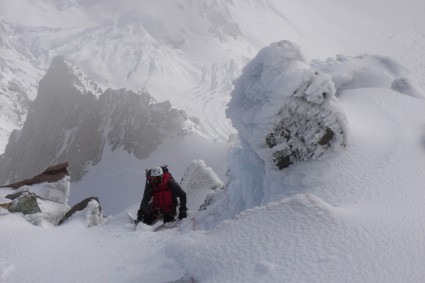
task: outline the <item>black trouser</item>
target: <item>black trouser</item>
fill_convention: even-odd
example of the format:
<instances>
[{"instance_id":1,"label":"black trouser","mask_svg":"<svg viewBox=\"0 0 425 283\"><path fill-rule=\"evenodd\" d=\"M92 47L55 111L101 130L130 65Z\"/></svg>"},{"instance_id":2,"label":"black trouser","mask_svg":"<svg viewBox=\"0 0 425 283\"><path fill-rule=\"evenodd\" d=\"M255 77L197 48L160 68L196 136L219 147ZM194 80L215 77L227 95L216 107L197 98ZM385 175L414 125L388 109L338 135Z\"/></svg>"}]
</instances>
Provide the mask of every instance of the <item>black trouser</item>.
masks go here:
<instances>
[{"instance_id":1,"label":"black trouser","mask_svg":"<svg viewBox=\"0 0 425 283\"><path fill-rule=\"evenodd\" d=\"M164 223L169 222L171 222L175 220L176 212L176 205L173 205L173 209L170 213L166 213L162 212L160 208L154 208L153 204L151 203L150 203L146 212L147 213L142 213L139 209L138 214L138 220L148 225L152 225L162 214L163 221Z\"/></svg>"}]
</instances>

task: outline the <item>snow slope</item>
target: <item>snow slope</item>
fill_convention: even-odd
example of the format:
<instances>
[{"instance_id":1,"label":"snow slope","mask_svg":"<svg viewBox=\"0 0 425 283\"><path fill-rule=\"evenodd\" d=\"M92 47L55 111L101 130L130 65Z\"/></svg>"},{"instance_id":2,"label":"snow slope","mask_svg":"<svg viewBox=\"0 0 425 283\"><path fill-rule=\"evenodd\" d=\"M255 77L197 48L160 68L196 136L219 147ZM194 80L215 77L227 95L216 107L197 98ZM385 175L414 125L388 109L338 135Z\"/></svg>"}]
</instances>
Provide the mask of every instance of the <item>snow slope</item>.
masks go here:
<instances>
[{"instance_id":1,"label":"snow slope","mask_svg":"<svg viewBox=\"0 0 425 283\"><path fill-rule=\"evenodd\" d=\"M425 99L391 90L391 85L363 87L369 76L354 76L360 84L355 88L340 89L336 102L346 116L348 128L347 144L344 150L327 153L318 159L297 163L283 170L265 176L271 180L281 180L281 191L257 206L246 210L224 221L212 217L221 208L222 214L226 214L224 203L236 203L244 199L243 192L229 189L217 193L217 199L207 210L198 213L191 211L188 219L184 220L179 228L155 233L141 223L135 232L126 214L116 214L106 219L105 224L89 228L79 218L61 227L42 229L25 222L21 217L0 211L0 230L2 257L0 261L0 277L3 282L37 281L56 282L58 277L63 282L173 282L186 275L186 282L191 282L190 276L197 282L421 282L425 279L424 263L425 245L423 220L425 196L423 189L425 142ZM340 62L335 67L347 75L363 73L358 64L348 65ZM233 170L233 183L244 169L241 163L239 170ZM374 66L375 57L365 57L368 64ZM400 73L398 65L391 65L392 73ZM128 211L136 213L137 200ZM353 57L353 63L364 62Z\"/></svg>"},{"instance_id":2,"label":"snow slope","mask_svg":"<svg viewBox=\"0 0 425 283\"><path fill-rule=\"evenodd\" d=\"M79 219L60 227L42 229L31 225L17 215L8 214L0 207L0 282L7 282L72 282L171 282L187 274L200 282L425 282L423 267L425 255L423 219L424 209L423 177L425 173L425 114L422 88L414 88L416 95L403 94L404 81L391 85L400 69L391 64L387 70L368 57L364 66L339 65L340 71L331 66L339 60L321 61L312 65L329 75L337 88L350 83L352 87L336 89L337 102L347 119L348 134L345 149L339 152L329 152L321 158L295 164L282 171L269 171L266 180L274 181L274 186L267 198L255 199L250 191L227 190L216 194L215 203L203 213L189 215L197 218L184 220L179 229L153 233L146 226L134 231L125 213L112 215L104 225L89 228ZM339 53L350 55L373 53L392 56L415 73L403 77L410 79L424 76L424 2L416 0L402 1L338 1L334 0L293 2L272 0L250 1L213 1L210 8L202 1L185 1L167 2L129 1L119 7L112 1L26 1L26 5L16 1L6 0L0 3L1 24L17 47L5 53L7 58L31 58L35 70L23 69L36 75L27 77L40 78L51 57L60 53L67 55L93 77L109 87L125 87L140 89L141 82L160 98L166 97L179 101L188 112L205 114L205 125L222 127L209 132L215 137L228 134L223 107L230 98L230 81L236 78L245 62L265 45L283 38L296 41L302 47L307 59L332 57ZM102 186L115 186L124 181L123 188L143 180L144 169L171 159L175 164L168 165L178 177L183 175L182 163L189 164L193 157L184 154L196 148L192 143L176 144L186 146L185 150L171 151L172 140L150 158L141 162L117 151L91 171L81 188L72 185L70 197L93 184L100 193ZM201 36L213 26L186 16L200 10L200 18L228 22L230 17L239 27L222 34L223 29L213 30L213 40ZM220 151L212 150L207 143L200 151L214 162L213 170L222 170L219 176L224 178L226 169ZM236 171L254 174L252 180L264 182L264 175L233 162L233 182L243 177ZM168 33L175 35L173 16L177 9L188 21L179 37L167 38ZM144 18L150 22L139 30L137 10L144 5L146 15L152 9L161 9ZM117 200L134 214L139 203L135 184L132 202ZM141 66L125 63L142 62L134 59L141 57L150 63L165 57L174 60ZM150 43L142 53L133 53L135 46L142 47L142 41L131 39L132 33ZM245 199L255 200L250 207L242 206L232 211L227 208ZM153 15L158 15L167 26L156 24ZM265 165L256 157L251 159L258 168ZM129 55L117 62L113 53ZM105 191L105 198L112 201L116 196ZM244 37L231 36L238 28ZM188 44L176 49L183 37ZM380 78L378 86L370 78ZM261 189L270 189L266 181ZM108 176L99 184L100 176ZM86 18L85 9L92 9ZM5 64L8 69L15 61ZM374 69L385 74L378 76ZM346 60L358 62L351 57Z\"/></svg>"}]
</instances>

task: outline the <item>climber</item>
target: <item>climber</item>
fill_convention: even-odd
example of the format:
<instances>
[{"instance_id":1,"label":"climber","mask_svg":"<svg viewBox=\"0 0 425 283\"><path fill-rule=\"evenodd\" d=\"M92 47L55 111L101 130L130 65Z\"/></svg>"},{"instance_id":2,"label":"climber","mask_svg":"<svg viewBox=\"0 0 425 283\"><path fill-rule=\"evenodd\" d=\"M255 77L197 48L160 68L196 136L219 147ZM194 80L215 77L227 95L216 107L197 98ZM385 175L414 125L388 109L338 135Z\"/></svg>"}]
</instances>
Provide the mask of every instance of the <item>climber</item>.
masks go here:
<instances>
[{"instance_id":1,"label":"climber","mask_svg":"<svg viewBox=\"0 0 425 283\"><path fill-rule=\"evenodd\" d=\"M168 170L167 166L158 166L148 170L146 170L146 182L143 197L137 214L137 218L136 222L142 222L151 226L162 215L163 223L175 221L176 214L180 220L187 217L186 194L175 180ZM177 213L177 206L179 211L178 216Z\"/></svg>"}]
</instances>

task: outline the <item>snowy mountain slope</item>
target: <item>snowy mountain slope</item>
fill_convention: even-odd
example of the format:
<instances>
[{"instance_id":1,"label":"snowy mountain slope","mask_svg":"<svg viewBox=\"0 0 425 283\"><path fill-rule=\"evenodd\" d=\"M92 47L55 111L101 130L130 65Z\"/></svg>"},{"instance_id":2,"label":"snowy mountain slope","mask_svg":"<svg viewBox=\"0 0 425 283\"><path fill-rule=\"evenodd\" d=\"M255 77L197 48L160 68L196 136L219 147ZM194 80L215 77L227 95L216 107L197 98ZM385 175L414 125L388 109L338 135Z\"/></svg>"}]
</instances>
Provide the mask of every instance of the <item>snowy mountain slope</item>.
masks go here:
<instances>
[{"instance_id":1,"label":"snowy mountain slope","mask_svg":"<svg viewBox=\"0 0 425 283\"><path fill-rule=\"evenodd\" d=\"M339 102L347 116L349 128L349 141L345 151L325 159L296 165L286 171L280 179L282 193L285 197L274 195L274 202L244 212L231 221L227 220L206 234L199 233L175 244L180 247L172 249L175 256L183 253L187 270L202 282L374 282L423 282L425 275L421 267L425 252L423 234L422 216L424 212L423 175L425 171L423 135L424 113L425 102L390 90L366 88L343 92ZM228 192L228 202L235 198L236 191ZM209 211L210 216L222 210L222 205L219 210ZM210 218L199 218L199 222Z\"/></svg>"},{"instance_id":2,"label":"snowy mountain slope","mask_svg":"<svg viewBox=\"0 0 425 283\"><path fill-rule=\"evenodd\" d=\"M9 137L13 130L22 126L25 121L29 105L34 97L33 91L37 88L34 76L39 76L41 71L36 69L25 57L13 51L4 30L0 23L0 106L0 152L3 153Z\"/></svg>"},{"instance_id":3,"label":"snowy mountain slope","mask_svg":"<svg viewBox=\"0 0 425 283\"><path fill-rule=\"evenodd\" d=\"M188 273L201 282L408 282L423 282L424 235L423 222L424 209L423 178L425 172L424 157L424 110L423 90L414 83L414 75L399 75L405 72L388 60L365 56L364 62L346 55L327 62L319 60L311 65L330 76L336 88L336 102L347 119L347 139L345 148L336 152L328 151L318 159L296 163L280 172L269 159L267 164L252 151L239 151L239 160L234 152L229 156L232 172L231 187L216 195L215 202L204 212L183 222L180 229L154 233L147 229L134 232L131 225L118 215L116 220L90 229L77 221L67 226L45 230L29 225L18 216L7 214L0 208L0 250L4 251L0 260L0 279L5 282L30 281L56 282L59 277L65 282L86 281L166 282L175 280ZM159 95L175 94L182 79L195 78L196 86L189 84L193 92L180 91L177 101L198 106L193 112L211 110L215 107L199 108L198 104L211 101L218 106L229 100L228 93L216 104L219 95L211 96L208 90L213 78L227 90L229 79L221 80L225 73L231 78L240 71L241 63L228 63L224 73L220 63L211 65L215 58L231 58L233 53L242 54L240 62L252 57L260 47L283 38L294 40L302 46L307 58L323 58L340 53L356 56L365 52L392 56L423 77L423 1L320 1L297 2L265 1L212 1L214 7L227 3L233 19L246 40L218 41L199 40L184 55L183 49L163 48L164 37L154 45L171 58L178 60L179 64L167 63L162 70L167 80L159 79L160 69L155 69L147 83L154 82L150 87L167 89ZM103 53L93 46L71 45L77 41L62 40L80 23L94 26L91 43L104 42L104 29L96 29L95 16L86 21L81 8L100 9L97 15L100 19L111 18L112 22L106 21L118 42L125 42L116 29L129 27L113 17L105 17L105 11L137 10L144 2L127 1L122 10L110 1L101 7L101 1L49 1L42 2L28 1L34 7L28 17L19 16L23 10L15 1L3 1L1 22L9 30L25 29L34 22L40 24L22 37L17 32L15 38L22 46L16 54L46 54L35 58L47 58L61 49L81 50L80 56L84 70L106 69L106 76L131 84L133 72L128 82L124 80L130 68L103 67L114 58L110 41L106 44L112 51ZM221 150L211 150L210 143L202 143L187 137L179 141L170 140L148 159L141 161L126 153L115 151L90 170L78 189L71 188L71 194L89 188L101 193L103 188L128 188L132 183L135 193L118 194L104 189L106 202L123 204L134 203L129 209L134 213L138 205L139 181L144 182L144 169L171 159L173 171L183 170L181 165L192 159L187 152L205 160L214 160L213 169L225 170ZM59 17L77 19L58 23L61 40L51 40L56 30L42 27L57 21ZM166 1L150 3L174 24ZM173 1L172 5L180 4L187 9L206 3L201 1ZM212 111L216 114L210 125L220 124L225 113ZM155 27L150 34L165 35L162 25ZM205 80L200 80L196 71L205 66ZM43 46L62 46L52 52ZM50 63L42 59L35 65ZM169 73L182 75L174 79ZM180 151L170 150L176 144ZM228 49L212 49L222 45ZM209 72L212 65L218 71ZM127 12L122 19L129 19ZM70 23L67 29L60 29Z\"/></svg>"},{"instance_id":4,"label":"snowy mountain slope","mask_svg":"<svg viewBox=\"0 0 425 283\"><path fill-rule=\"evenodd\" d=\"M425 275L423 268L425 253L423 219L425 198L423 193L425 117L425 101L384 87L360 87L341 91L336 101L347 117L348 133L347 145L344 150L315 161L301 162L276 173L280 176L282 195L277 194L265 204L245 211L233 218L216 224L214 229L202 230L207 223L205 218L185 219L179 229L155 233L141 227L136 232L125 214L114 215L102 225L87 229L82 219L60 227L43 229L33 226L14 215L0 215L0 230L2 257L0 261L0 277L4 283L34 280L56 283L59 277L65 282L117 282L172 282L187 274L200 282L423 282ZM240 200L242 192L228 191L228 200ZM352 66L343 69L347 74L353 72ZM133 214L138 207L135 203ZM207 208L207 213L215 212Z\"/></svg>"},{"instance_id":5,"label":"snowy mountain slope","mask_svg":"<svg viewBox=\"0 0 425 283\"><path fill-rule=\"evenodd\" d=\"M2 54L9 60L1 72L11 72L16 65L29 65L22 70L28 75L23 89L31 100L35 97L37 84L54 56L63 54L103 88L127 88L136 92L144 87L148 88L158 101L170 100L172 104L194 116L200 117L206 133L210 137L226 140L229 133L234 132L222 110L229 99L231 81L238 76L243 65L261 48L269 43L283 39L292 40L303 46L307 58L324 58L340 53L351 55L374 53L393 57L420 75L424 75L424 20L422 16L425 10L423 1L414 0L404 1L359 1L355 2L329 0L319 3L311 0L300 2L269 0L255 1L140 1L128 0L118 6L113 0L96 1L54 0L40 2L25 0L18 5L16 1L4 0L0 5L1 25L4 31L0 46ZM5 138L10 134L10 129L19 128L22 124L17 121L4 118ZM6 86L12 77L1 84ZM14 80L23 80L21 74ZM7 141L2 139L3 149Z\"/></svg>"}]
</instances>

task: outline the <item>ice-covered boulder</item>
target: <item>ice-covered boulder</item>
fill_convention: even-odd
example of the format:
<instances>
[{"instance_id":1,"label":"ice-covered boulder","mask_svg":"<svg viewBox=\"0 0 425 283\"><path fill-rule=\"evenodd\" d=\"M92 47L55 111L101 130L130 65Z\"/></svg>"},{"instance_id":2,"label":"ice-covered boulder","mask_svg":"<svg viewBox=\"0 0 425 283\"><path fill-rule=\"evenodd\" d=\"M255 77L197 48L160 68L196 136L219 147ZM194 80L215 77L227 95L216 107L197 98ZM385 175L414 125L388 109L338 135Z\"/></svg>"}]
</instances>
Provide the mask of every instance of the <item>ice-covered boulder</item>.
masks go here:
<instances>
[{"instance_id":1,"label":"ice-covered boulder","mask_svg":"<svg viewBox=\"0 0 425 283\"><path fill-rule=\"evenodd\" d=\"M195 211L199 209L205 202L209 194L213 193L222 188L223 188L223 183L213 170L209 167L206 164L203 160L193 160L187 169L181 181L180 185L186 192L188 196L187 206L190 211Z\"/></svg>"},{"instance_id":2,"label":"ice-covered boulder","mask_svg":"<svg viewBox=\"0 0 425 283\"><path fill-rule=\"evenodd\" d=\"M306 63L298 47L293 43L286 41L282 41L273 44L261 50L255 58L245 67L241 76L236 82L226 113L239 133L240 139L244 141L243 145L248 147L268 166L275 166L279 169L283 169L294 163L307 160L316 159L332 148L343 147L346 143L346 133L345 116L335 102L335 87L330 77L322 72Z\"/></svg>"},{"instance_id":3,"label":"ice-covered boulder","mask_svg":"<svg viewBox=\"0 0 425 283\"><path fill-rule=\"evenodd\" d=\"M326 154L343 149L347 142L347 120L335 96L336 88L330 76L305 61L298 46L288 41L280 41L264 48L248 64L243 70L242 74L235 82L235 87L225 113L238 132L239 142L229 153L229 180L224 191L208 199L209 208L198 216L197 222L205 228L211 227L222 220L231 218L244 210L279 200L290 193L285 191L285 178L290 167L304 162L326 158Z\"/></svg>"},{"instance_id":4,"label":"ice-covered boulder","mask_svg":"<svg viewBox=\"0 0 425 283\"><path fill-rule=\"evenodd\" d=\"M39 197L44 199L53 201L58 202L62 204L67 205L70 192L70 178L68 170L68 162L55 165L49 167L40 174L34 177L8 185L2 186L4 188L10 188L16 190L16 192L25 191L30 191L35 194Z\"/></svg>"}]
</instances>

